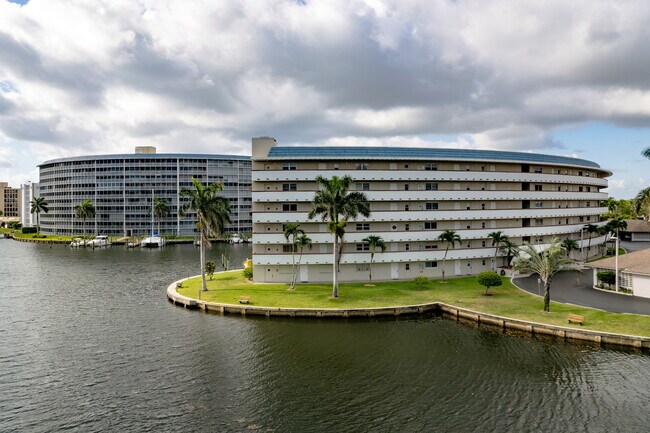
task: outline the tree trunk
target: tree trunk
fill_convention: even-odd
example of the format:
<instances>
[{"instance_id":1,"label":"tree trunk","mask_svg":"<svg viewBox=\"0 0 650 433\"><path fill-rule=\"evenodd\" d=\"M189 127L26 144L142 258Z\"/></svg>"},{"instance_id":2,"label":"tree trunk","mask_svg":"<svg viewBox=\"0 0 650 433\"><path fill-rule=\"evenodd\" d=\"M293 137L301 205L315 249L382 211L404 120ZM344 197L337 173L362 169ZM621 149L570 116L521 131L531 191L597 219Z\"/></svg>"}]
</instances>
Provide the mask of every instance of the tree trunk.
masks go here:
<instances>
[{"instance_id":1,"label":"tree trunk","mask_svg":"<svg viewBox=\"0 0 650 433\"><path fill-rule=\"evenodd\" d=\"M207 291L206 281L205 276L205 251L204 238L203 229L202 231L200 227L200 262L201 270L202 286L201 291Z\"/></svg>"},{"instance_id":2,"label":"tree trunk","mask_svg":"<svg viewBox=\"0 0 650 433\"><path fill-rule=\"evenodd\" d=\"M371 254L371 255L369 267L369 282L372 283L372 267L374 255L374 253Z\"/></svg>"},{"instance_id":3,"label":"tree trunk","mask_svg":"<svg viewBox=\"0 0 650 433\"><path fill-rule=\"evenodd\" d=\"M549 313L550 309L550 290L551 282L550 277L544 284L545 291L544 298L544 311Z\"/></svg>"},{"instance_id":4,"label":"tree trunk","mask_svg":"<svg viewBox=\"0 0 650 433\"><path fill-rule=\"evenodd\" d=\"M338 298L338 272L337 249L337 242L338 238L335 232L334 236L333 253L333 282L332 293L331 298Z\"/></svg>"},{"instance_id":5,"label":"tree trunk","mask_svg":"<svg viewBox=\"0 0 650 433\"><path fill-rule=\"evenodd\" d=\"M498 246L495 250L495 253L493 261L493 271L497 272L496 271L496 267L497 268L496 264L496 260L498 252Z\"/></svg>"},{"instance_id":6,"label":"tree trunk","mask_svg":"<svg viewBox=\"0 0 650 433\"><path fill-rule=\"evenodd\" d=\"M296 277L295 256L295 237L294 235L291 249L292 253L292 276L290 285L290 289L294 290L294 282Z\"/></svg>"},{"instance_id":7,"label":"tree trunk","mask_svg":"<svg viewBox=\"0 0 650 433\"><path fill-rule=\"evenodd\" d=\"M301 259L302 257L303 252L302 248L301 248L297 265L296 272L292 283L292 287L295 291L295 285L297 281L297 276L300 270Z\"/></svg>"},{"instance_id":8,"label":"tree trunk","mask_svg":"<svg viewBox=\"0 0 650 433\"><path fill-rule=\"evenodd\" d=\"M442 282L446 281L445 280L445 271L446 257L448 252L448 248L447 246L445 253L444 258L443 256L442 274Z\"/></svg>"}]
</instances>

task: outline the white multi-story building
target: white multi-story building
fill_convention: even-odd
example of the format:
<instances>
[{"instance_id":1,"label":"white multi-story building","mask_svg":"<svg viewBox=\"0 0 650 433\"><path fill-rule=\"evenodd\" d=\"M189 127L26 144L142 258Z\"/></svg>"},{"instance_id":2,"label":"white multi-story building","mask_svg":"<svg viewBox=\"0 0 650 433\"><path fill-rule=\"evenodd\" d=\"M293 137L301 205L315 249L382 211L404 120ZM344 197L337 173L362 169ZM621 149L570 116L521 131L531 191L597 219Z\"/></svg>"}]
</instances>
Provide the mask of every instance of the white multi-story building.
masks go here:
<instances>
[{"instance_id":1,"label":"white multi-story building","mask_svg":"<svg viewBox=\"0 0 650 433\"><path fill-rule=\"evenodd\" d=\"M437 238L445 230L455 230L463 240L447 253L446 276L471 275L503 265L506 257L499 251L496 263L492 263L495 252L488 234L499 230L518 245L528 242L542 246L554 238L576 240L584 250L575 252L575 257L596 255L606 237L582 232L586 224L602 225L599 215L608 211L599 205L608 195L600 191L608 186L606 178L612 174L593 162L575 158L529 153L433 148L279 146L273 138L253 138L252 194L253 202L253 257L255 282L289 282L291 275L291 253L283 233L284 225L290 222L297 223L313 241L313 247L303 254L299 281L320 282L331 281L333 240L324 223L307 217L317 186L314 178L350 175L354 180L352 189L364 192L370 202L371 216L348 222L339 275L342 281L361 281L367 279L370 254L364 239L369 235L379 235L387 245L386 252L374 254L373 280L412 279L419 276L436 277L440 275L446 245Z\"/></svg>"},{"instance_id":2,"label":"white multi-story building","mask_svg":"<svg viewBox=\"0 0 650 433\"><path fill-rule=\"evenodd\" d=\"M36 214L31 212L31 201L35 198L40 196L39 191L39 183L32 183L30 182L20 186L21 192L21 200L20 217L20 221L23 226L35 226L37 222Z\"/></svg>"},{"instance_id":3,"label":"white multi-story building","mask_svg":"<svg viewBox=\"0 0 650 433\"><path fill-rule=\"evenodd\" d=\"M65 158L47 161L39 165L40 175L40 194L48 202L49 212L41 215L41 231L46 234L69 235L80 233L86 228L98 234L113 236L127 236L144 235L151 230L151 209L152 197L161 198L167 201L171 213L160 220L161 234L191 236L197 234L195 214L181 215L178 210L188 200L179 194L183 188L194 188L191 178L195 178L204 185L215 183L223 184L222 195L230 201L232 223L226 227L226 233L246 233L251 231L251 162L248 156L202 154L157 154L154 146L136 147L136 154L96 155ZM84 222L75 217L74 207L89 199L96 209L95 219Z\"/></svg>"}]
</instances>

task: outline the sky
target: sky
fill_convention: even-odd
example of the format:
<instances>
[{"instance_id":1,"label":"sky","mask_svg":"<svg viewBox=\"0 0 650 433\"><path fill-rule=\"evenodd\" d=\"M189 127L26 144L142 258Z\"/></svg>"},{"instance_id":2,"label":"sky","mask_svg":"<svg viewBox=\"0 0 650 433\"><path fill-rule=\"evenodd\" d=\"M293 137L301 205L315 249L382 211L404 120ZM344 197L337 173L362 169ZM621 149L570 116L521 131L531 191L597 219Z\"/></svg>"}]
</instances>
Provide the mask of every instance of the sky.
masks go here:
<instances>
[{"instance_id":1,"label":"sky","mask_svg":"<svg viewBox=\"0 0 650 433\"><path fill-rule=\"evenodd\" d=\"M650 57L646 49L650 36L650 2L631 0L548 0L543 2L500 0L241 0L0 0L0 180L15 185L38 180L37 163L65 156L133 152L135 145L154 145L161 152L250 154L251 136L273 136L282 144L447 147L526 151L572 156L592 160L613 172L608 193L616 198L630 198L650 184L650 163L640 152L650 145Z\"/></svg>"}]
</instances>

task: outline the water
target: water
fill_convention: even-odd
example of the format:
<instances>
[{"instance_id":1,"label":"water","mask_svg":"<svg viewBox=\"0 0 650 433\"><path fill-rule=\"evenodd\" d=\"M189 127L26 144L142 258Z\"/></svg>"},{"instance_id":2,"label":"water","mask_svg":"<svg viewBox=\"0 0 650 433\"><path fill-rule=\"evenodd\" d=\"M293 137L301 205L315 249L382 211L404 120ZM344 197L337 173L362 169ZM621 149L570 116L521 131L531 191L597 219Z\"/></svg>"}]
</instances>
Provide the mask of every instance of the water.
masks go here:
<instances>
[{"instance_id":1,"label":"water","mask_svg":"<svg viewBox=\"0 0 650 433\"><path fill-rule=\"evenodd\" d=\"M69 431L350 432L505 431L646 432L650 423L650 355L632 351L603 349L593 346L501 334L434 317L402 318L395 320L320 321L219 316L172 306L165 298L165 287L176 278L197 274L198 255L194 246L172 246L160 251L125 250L121 247L89 251L0 240L0 431L40 432ZM230 246L231 263L239 263L250 254L249 246ZM223 246L216 246L210 256L219 262Z\"/></svg>"}]
</instances>

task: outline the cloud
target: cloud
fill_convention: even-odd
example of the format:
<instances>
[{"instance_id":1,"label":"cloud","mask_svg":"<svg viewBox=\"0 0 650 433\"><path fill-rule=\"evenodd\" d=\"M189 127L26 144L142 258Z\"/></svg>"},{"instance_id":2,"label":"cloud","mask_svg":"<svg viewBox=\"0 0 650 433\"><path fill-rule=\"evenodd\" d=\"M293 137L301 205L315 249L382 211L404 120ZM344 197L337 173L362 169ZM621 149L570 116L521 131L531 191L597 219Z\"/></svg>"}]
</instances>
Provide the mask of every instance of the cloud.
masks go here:
<instances>
[{"instance_id":1,"label":"cloud","mask_svg":"<svg viewBox=\"0 0 650 433\"><path fill-rule=\"evenodd\" d=\"M433 145L418 136L437 135L456 136L449 144L457 147L566 152L567 146L553 138L554 130L595 120L630 126L650 126L650 57L644 54L650 35L650 4L640 2L551 0L547 2L408 0L397 2L366 0L220 2L159 0L69 1L32 0L23 6L0 1L0 134L49 154L125 152L140 144L153 144L167 150L200 151L217 147L223 152L245 153L251 136L273 134L283 143L348 143Z\"/></svg>"}]
</instances>

